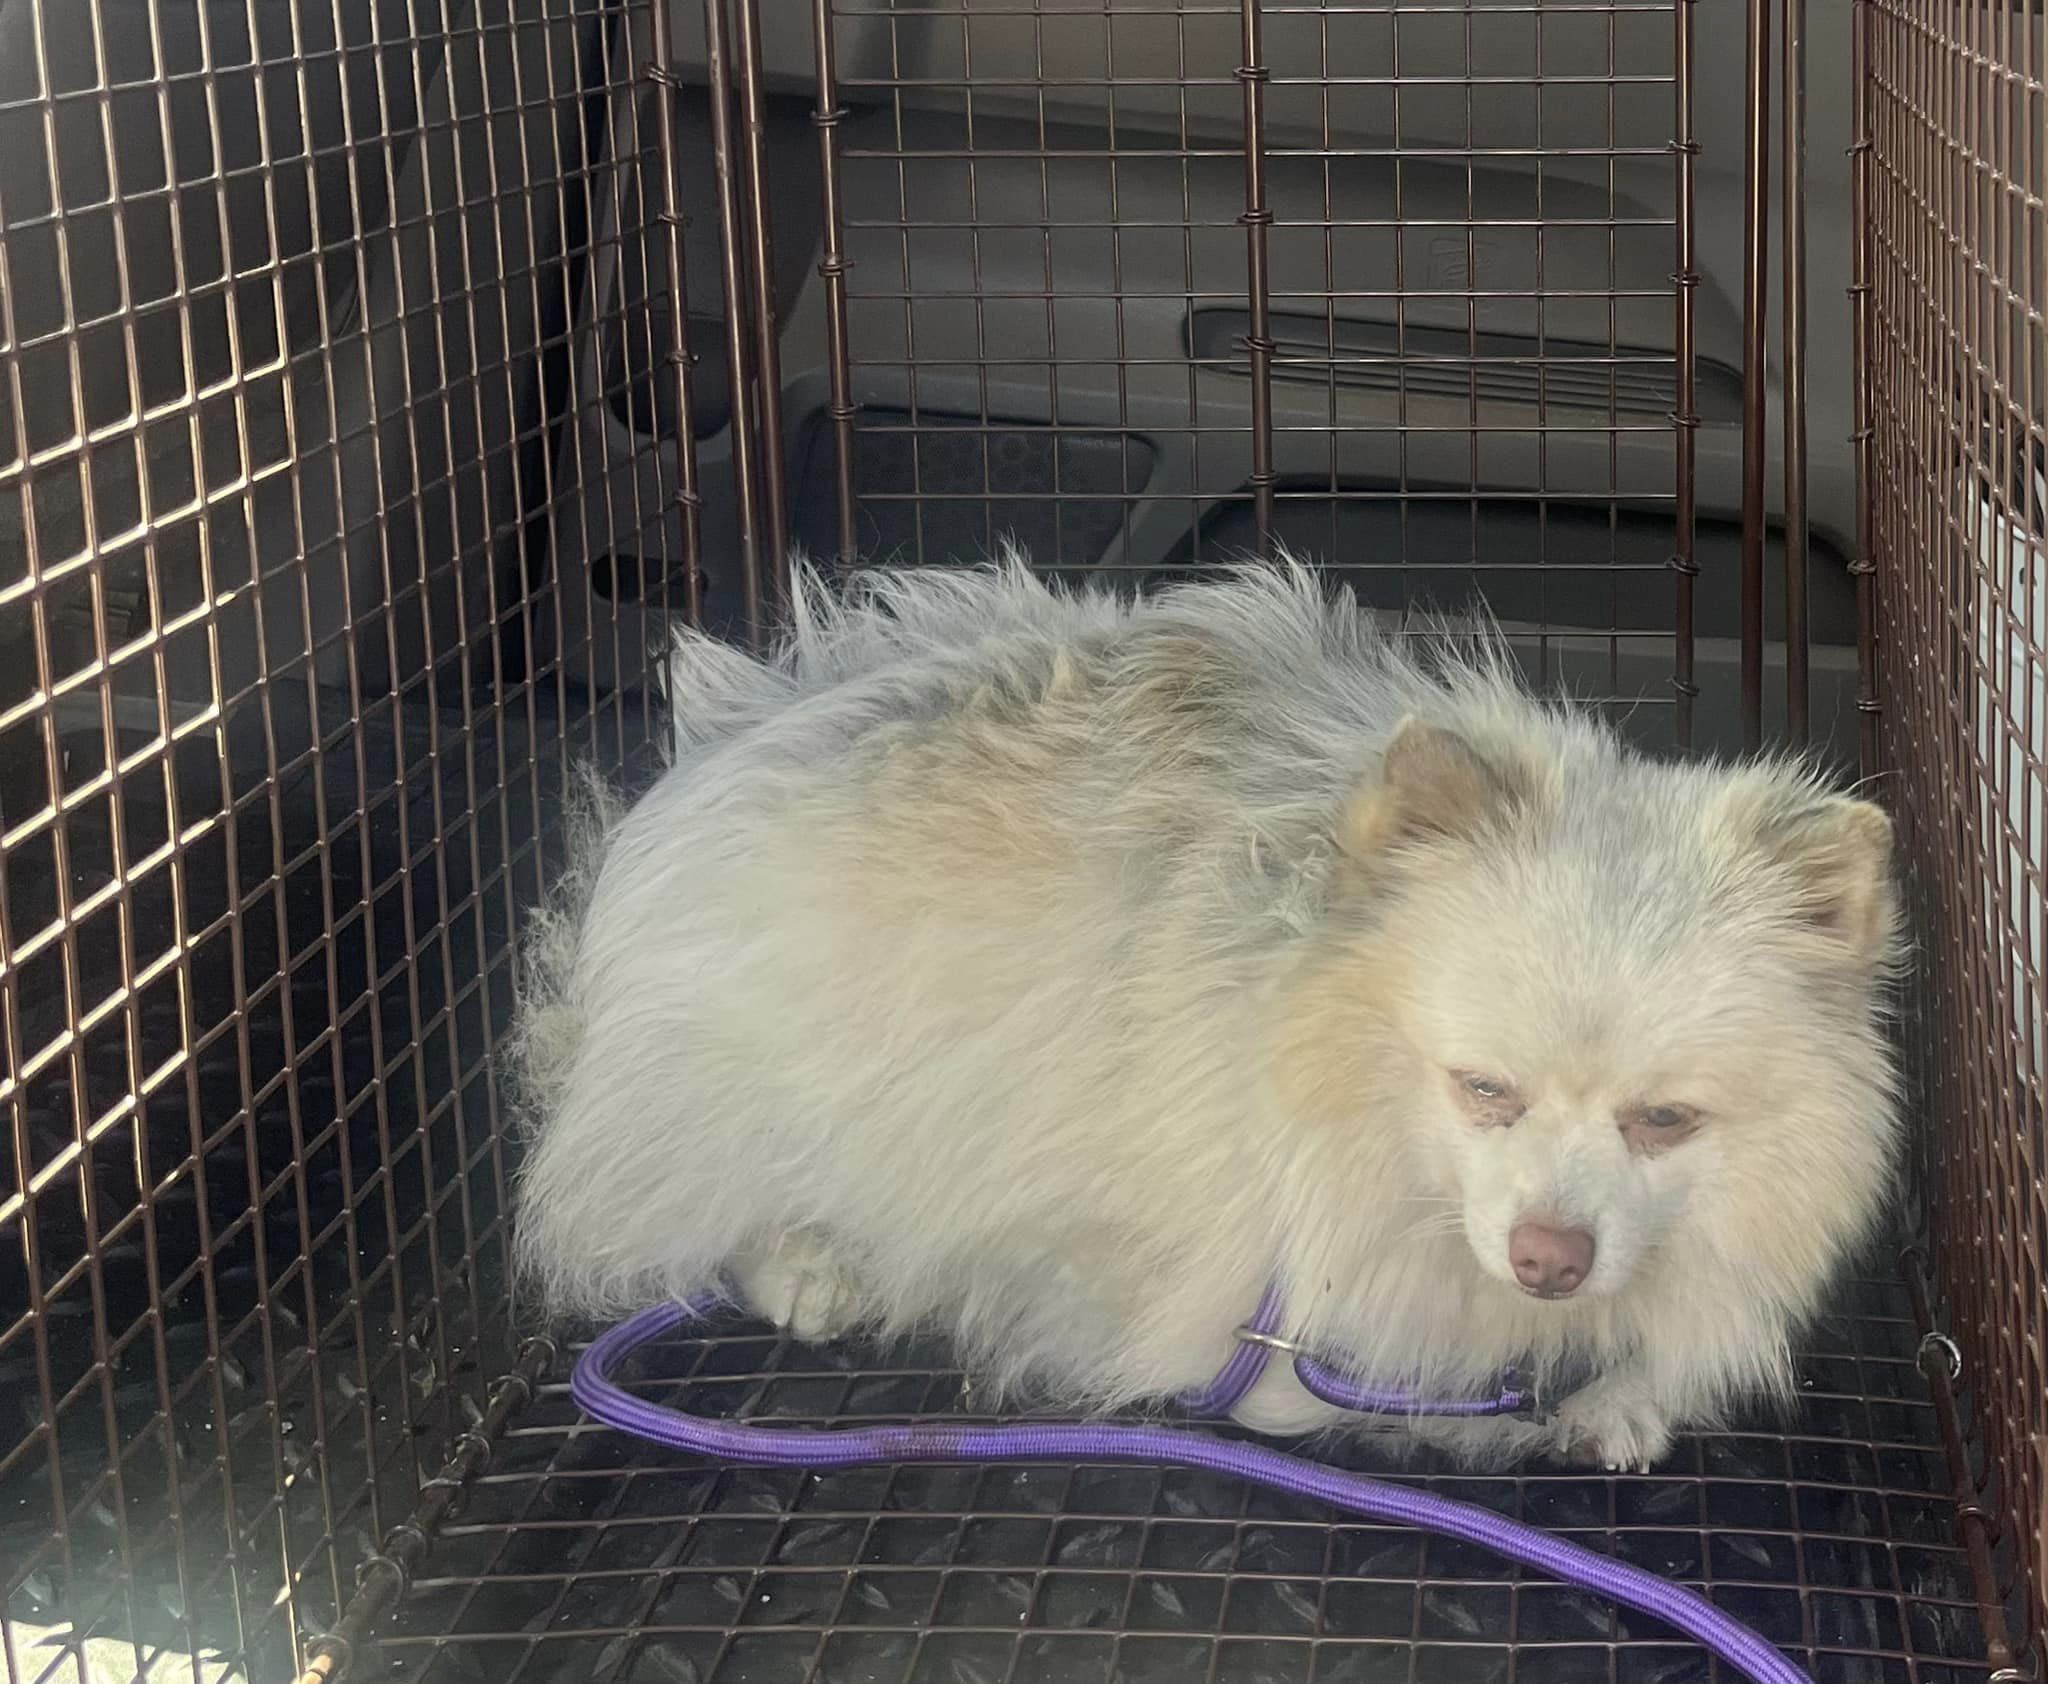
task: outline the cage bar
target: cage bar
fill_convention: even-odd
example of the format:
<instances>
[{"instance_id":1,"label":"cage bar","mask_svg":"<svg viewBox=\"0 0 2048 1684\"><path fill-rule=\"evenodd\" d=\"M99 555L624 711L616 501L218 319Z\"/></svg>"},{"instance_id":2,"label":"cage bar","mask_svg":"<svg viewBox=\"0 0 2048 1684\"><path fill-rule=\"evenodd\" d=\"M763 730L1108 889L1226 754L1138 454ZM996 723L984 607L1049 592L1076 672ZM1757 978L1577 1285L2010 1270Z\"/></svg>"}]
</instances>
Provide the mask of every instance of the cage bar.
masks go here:
<instances>
[{"instance_id":1,"label":"cage bar","mask_svg":"<svg viewBox=\"0 0 2048 1684\"><path fill-rule=\"evenodd\" d=\"M1778 25L1784 60L1782 142L1781 391L1784 504L1783 578L1786 675L1785 736L1794 747L1803 748L1809 739L1810 680L1809 676L1806 345L1808 330L1806 291L1807 190L1806 185L1806 0L1782 0Z\"/></svg>"},{"instance_id":2,"label":"cage bar","mask_svg":"<svg viewBox=\"0 0 2048 1684\"><path fill-rule=\"evenodd\" d=\"M1763 740L1764 595L1766 567L1765 486L1768 469L1768 279L1770 232L1770 131L1773 77L1771 10L1766 0L1751 0L1746 9L1742 315L1744 328L1743 401L1741 616L1741 676L1744 744L1754 750Z\"/></svg>"},{"instance_id":3,"label":"cage bar","mask_svg":"<svg viewBox=\"0 0 2048 1684\"><path fill-rule=\"evenodd\" d=\"M852 400L844 239L839 180L838 131L847 117L839 95L830 0L813 0L813 47L816 69L816 105L814 114L820 154L821 253L817 272L826 286L826 325L830 402L828 413L833 431L833 470L835 529L834 559L841 571L854 565L859 556L854 485L856 408Z\"/></svg>"}]
</instances>

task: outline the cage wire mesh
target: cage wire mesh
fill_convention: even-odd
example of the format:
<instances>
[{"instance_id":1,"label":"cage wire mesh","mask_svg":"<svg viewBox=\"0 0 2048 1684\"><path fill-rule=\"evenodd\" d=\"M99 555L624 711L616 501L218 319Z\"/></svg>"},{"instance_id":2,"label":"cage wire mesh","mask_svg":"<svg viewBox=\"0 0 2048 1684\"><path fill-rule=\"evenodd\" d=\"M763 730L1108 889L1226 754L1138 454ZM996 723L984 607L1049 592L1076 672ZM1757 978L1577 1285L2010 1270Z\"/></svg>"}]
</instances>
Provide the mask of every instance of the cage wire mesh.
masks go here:
<instances>
[{"instance_id":1,"label":"cage wire mesh","mask_svg":"<svg viewBox=\"0 0 2048 1684\"><path fill-rule=\"evenodd\" d=\"M1034 4L997 0L845 0L832 14L847 120L839 147L852 371L863 411L854 446L860 517L851 548L926 562L986 551L1012 532L1046 565L1152 583L1283 543L1335 566L1374 608L1455 607L1476 594L1594 692L1671 706L1673 512L1698 389L1680 390L1680 208L1693 158L1678 148L1678 8L1664 0L1593 4ZM1740 379L1723 361L1705 366L1705 401L1720 420L1740 411Z\"/></svg>"},{"instance_id":2,"label":"cage wire mesh","mask_svg":"<svg viewBox=\"0 0 2048 1684\"><path fill-rule=\"evenodd\" d=\"M1800 228L1796 76L1771 104L1768 5L1752 0L1743 296L1702 282L1691 0L820 0L808 11L565 0L0 0L0 1082L11 1138L0 1216L0 1573L9 1681L361 1675L462 1680L1672 1680L1711 1674L1672 1634L1463 1550L1164 1470L921 1468L811 1476L704 1467L582 1423L504 1278L510 1140L496 1080L519 918L549 882L578 761L633 786L660 722L649 656L673 616L752 636L775 614L791 540L837 571L877 559L956 565L1016 536L1047 571L1149 587L1288 542L1392 616L1481 594L1543 676L1611 700L1649 742L1736 742L1778 717L1846 760L1880 716L1930 945L1913 1033L1942 1297L1874 1258L1810 1340L1798 1416L1692 1441L1649 1478L1411 1476L1699 1585L1838 1684L1976 1679L2014 1659L1987 1602L2040 1629L2027 1587L2042 1477L2041 925L2042 26L2015 0L1859 0L1856 260L1862 520L1806 522L1798 244L1774 385L1765 381L1771 115L1783 115L1785 232ZM646 1352L632 1383L687 1407L812 1423L973 1412L942 1351L804 1350L736 1322ZM1987 1462L1963 1464L1950 1373L1921 1340L1950 1305Z\"/></svg>"},{"instance_id":3,"label":"cage wire mesh","mask_svg":"<svg viewBox=\"0 0 2048 1684\"><path fill-rule=\"evenodd\" d=\"M2044 1017L2044 730L2048 730L2048 301L2048 70L2040 5L1995 3L1966 7L1874 0L1858 39L1866 97L1863 236L1871 552L1882 594L1883 761L1906 836L1917 922L1925 935L1906 1039L1930 1127L1921 1137L1932 1229L1986 1453L1983 1483L2005 1557L2001 1587L2036 1640L2048 1626L2048 1159L2043 1131Z\"/></svg>"},{"instance_id":4,"label":"cage wire mesh","mask_svg":"<svg viewBox=\"0 0 2048 1684\"><path fill-rule=\"evenodd\" d=\"M646 706L623 688L594 703L562 663L563 600L591 584L554 558L567 543L626 558L668 588L662 498L676 491L674 452L637 442L650 496L583 498L618 463L568 435L567 419L604 396L574 362L603 239L642 260L620 182L655 136L617 126L611 97L633 75L627 5L611 0L7 4L0 28L0 969L9 1149L0 1156L0 1540L9 1678L288 1677L478 1414L505 1335L506 1166L492 1062L509 1007L511 925L551 870L547 835L571 754L619 768L645 736ZM659 362L645 309L613 319L628 372Z\"/></svg>"}]
</instances>

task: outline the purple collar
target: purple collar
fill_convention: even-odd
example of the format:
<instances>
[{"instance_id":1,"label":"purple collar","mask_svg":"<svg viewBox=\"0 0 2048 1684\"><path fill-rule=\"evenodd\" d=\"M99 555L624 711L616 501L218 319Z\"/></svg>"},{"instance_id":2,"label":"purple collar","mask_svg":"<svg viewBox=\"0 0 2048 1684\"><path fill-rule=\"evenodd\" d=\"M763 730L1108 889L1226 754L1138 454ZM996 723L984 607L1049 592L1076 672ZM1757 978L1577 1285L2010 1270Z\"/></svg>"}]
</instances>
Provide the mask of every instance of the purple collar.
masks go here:
<instances>
[{"instance_id":1,"label":"purple collar","mask_svg":"<svg viewBox=\"0 0 2048 1684\"><path fill-rule=\"evenodd\" d=\"M1229 1414L1259 1382L1274 1351L1291 1356L1296 1379L1309 1394L1337 1408L1358 1413L1470 1418L1506 1416L1536 1411L1535 1390L1521 1386L1513 1370L1505 1374L1497 1396L1471 1399L1423 1399L1402 1390L1367 1385L1318 1360L1278 1334L1285 1317L1285 1298L1276 1282L1266 1289L1252 1317L1236 1330L1238 1347L1209 1383L1180 1395L1179 1402L1193 1415L1215 1418Z\"/></svg>"}]
</instances>

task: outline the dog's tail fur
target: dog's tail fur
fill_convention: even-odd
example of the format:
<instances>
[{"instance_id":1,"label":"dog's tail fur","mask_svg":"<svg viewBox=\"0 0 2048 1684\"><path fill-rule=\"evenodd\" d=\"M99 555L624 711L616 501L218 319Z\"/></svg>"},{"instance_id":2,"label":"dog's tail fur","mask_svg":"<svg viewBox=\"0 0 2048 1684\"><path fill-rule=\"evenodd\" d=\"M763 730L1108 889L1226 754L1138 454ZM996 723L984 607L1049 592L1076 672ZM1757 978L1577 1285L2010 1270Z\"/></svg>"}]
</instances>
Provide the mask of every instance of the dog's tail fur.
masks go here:
<instances>
[{"instance_id":1,"label":"dog's tail fur","mask_svg":"<svg viewBox=\"0 0 2048 1684\"><path fill-rule=\"evenodd\" d=\"M565 793L562 827L563 869L550 894L531 911L519 942L518 1014L505 1056L514 1114L522 1131L530 1135L556 1110L587 1026L575 979L581 934L611 836L628 809L626 795L595 766L586 762L573 767ZM781 662L765 662L701 632L684 628L675 633L661 677L670 715L669 757L672 762L704 751L747 730L788 699L793 683Z\"/></svg>"},{"instance_id":2,"label":"dog's tail fur","mask_svg":"<svg viewBox=\"0 0 2048 1684\"><path fill-rule=\"evenodd\" d=\"M801 559L792 566L792 596L787 625L772 654L762 660L692 629L679 629L673 639L665 676L675 756L682 759L741 734L795 700L938 650L971 648L983 636L1023 632L1061 613L1061 603L1017 550L1005 547L988 566L958 569L858 571L836 589Z\"/></svg>"},{"instance_id":3,"label":"dog's tail fur","mask_svg":"<svg viewBox=\"0 0 2048 1684\"><path fill-rule=\"evenodd\" d=\"M579 940L608 836L627 808L622 793L593 766L577 766L565 795L563 833L566 864L550 895L531 910L517 948L519 1010L504 1055L513 1116L524 1132L534 1131L555 1108L583 1038L584 1020L574 983Z\"/></svg>"},{"instance_id":4,"label":"dog's tail fur","mask_svg":"<svg viewBox=\"0 0 2048 1684\"><path fill-rule=\"evenodd\" d=\"M670 718L672 759L683 759L743 733L788 700L793 685L781 661L766 662L700 631L685 627L675 631L662 677Z\"/></svg>"}]
</instances>

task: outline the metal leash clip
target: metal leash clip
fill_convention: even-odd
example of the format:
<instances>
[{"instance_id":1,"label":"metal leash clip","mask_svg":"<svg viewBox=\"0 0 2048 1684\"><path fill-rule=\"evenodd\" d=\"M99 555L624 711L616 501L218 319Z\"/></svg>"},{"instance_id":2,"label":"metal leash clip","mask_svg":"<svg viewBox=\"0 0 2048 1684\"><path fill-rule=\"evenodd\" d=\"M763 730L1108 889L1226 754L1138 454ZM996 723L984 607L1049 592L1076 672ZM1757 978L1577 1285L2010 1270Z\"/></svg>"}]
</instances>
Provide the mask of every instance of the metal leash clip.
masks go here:
<instances>
[{"instance_id":1,"label":"metal leash clip","mask_svg":"<svg viewBox=\"0 0 2048 1684\"><path fill-rule=\"evenodd\" d=\"M1502 1382L1503 1390L1517 1392L1521 1399L1520 1407L1512 1413L1534 1425L1548 1425L1556 1418L1557 1406L1546 1394L1539 1374L1530 1374L1525 1381L1522 1368L1511 1364L1503 1373Z\"/></svg>"}]
</instances>

